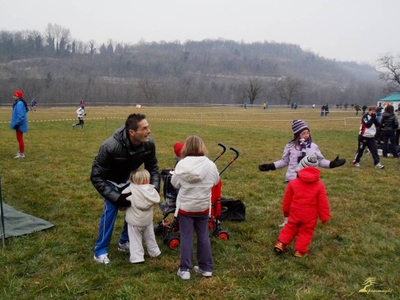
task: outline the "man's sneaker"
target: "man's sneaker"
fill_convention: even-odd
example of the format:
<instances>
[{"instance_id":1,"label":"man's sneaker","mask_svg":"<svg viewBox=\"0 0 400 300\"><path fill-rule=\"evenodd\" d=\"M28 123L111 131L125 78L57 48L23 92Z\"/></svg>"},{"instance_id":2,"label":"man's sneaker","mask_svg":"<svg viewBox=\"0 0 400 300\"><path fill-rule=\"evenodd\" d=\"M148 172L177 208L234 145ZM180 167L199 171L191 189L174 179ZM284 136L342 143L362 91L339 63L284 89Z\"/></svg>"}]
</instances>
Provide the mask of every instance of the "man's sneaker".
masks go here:
<instances>
[{"instance_id":1,"label":"man's sneaker","mask_svg":"<svg viewBox=\"0 0 400 300\"><path fill-rule=\"evenodd\" d=\"M120 242L118 245L118 251L125 252L129 252L130 250L129 240L128 242L121 244Z\"/></svg>"},{"instance_id":2,"label":"man's sneaker","mask_svg":"<svg viewBox=\"0 0 400 300\"><path fill-rule=\"evenodd\" d=\"M24 158L25 157L24 153L18 152L17 153L14 158Z\"/></svg>"},{"instance_id":3,"label":"man's sneaker","mask_svg":"<svg viewBox=\"0 0 400 300\"><path fill-rule=\"evenodd\" d=\"M181 279L185 280L189 280L190 278L190 272L189 270L185 271L184 271L180 269L179 268L177 274Z\"/></svg>"},{"instance_id":4,"label":"man's sneaker","mask_svg":"<svg viewBox=\"0 0 400 300\"><path fill-rule=\"evenodd\" d=\"M384 167L385 166L380 163L379 163L375 165L375 168L379 169L383 169Z\"/></svg>"},{"instance_id":5,"label":"man's sneaker","mask_svg":"<svg viewBox=\"0 0 400 300\"><path fill-rule=\"evenodd\" d=\"M307 256L308 253L306 252L301 252L297 250L295 250L294 256L300 258Z\"/></svg>"},{"instance_id":6,"label":"man's sneaker","mask_svg":"<svg viewBox=\"0 0 400 300\"><path fill-rule=\"evenodd\" d=\"M110 262L109 257L108 259L108 254L106 253L107 254L103 254L98 256L94 256L94 260L99 263L105 264L109 264Z\"/></svg>"},{"instance_id":7,"label":"man's sneaker","mask_svg":"<svg viewBox=\"0 0 400 300\"><path fill-rule=\"evenodd\" d=\"M73 129L76 125L77 124L72 124Z\"/></svg>"},{"instance_id":8,"label":"man's sneaker","mask_svg":"<svg viewBox=\"0 0 400 300\"><path fill-rule=\"evenodd\" d=\"M355 168L356 167L360 167L360 163L354 163Z\"/></svg>"},{"instance_id":9,"label":"man's sneaker","mask_svg":"<svg viewBox=\"0 0 400 300\"><path fill-rule=\"evenodd\" d=\"M278 254L280 254L284 252L286 246L287 245L278 240L275 245L274 248L274 252Z\"/></svg>"},{"instance_id":10,"label":"man's sneaker","mask_svg":"<svg viewBox=\"0 0 400 300\"><path fill-rule=\"evenodd\" d=\"M198 273L205 277L210 277L212 276L212 272L210 271L204 271L197 266L194 266L193 270Z\"/></svg>"}]
</instances>

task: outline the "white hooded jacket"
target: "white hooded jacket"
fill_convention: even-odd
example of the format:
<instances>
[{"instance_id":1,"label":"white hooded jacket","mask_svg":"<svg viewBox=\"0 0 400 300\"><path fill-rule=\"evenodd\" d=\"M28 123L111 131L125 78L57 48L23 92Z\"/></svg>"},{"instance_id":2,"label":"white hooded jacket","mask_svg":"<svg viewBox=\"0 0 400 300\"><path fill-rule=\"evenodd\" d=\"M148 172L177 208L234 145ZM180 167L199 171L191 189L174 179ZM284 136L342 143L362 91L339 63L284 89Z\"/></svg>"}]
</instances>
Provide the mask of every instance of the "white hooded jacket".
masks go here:
<instances>
[{"instance_id":1,"label":"white hooded jacket","mask_svg":"<svg viewBox=\"0 0 400 300\"><path fill-rule=\"evenodd\" d=\"M85 113L83 107L82 109L81 107L77 109L76 114L77 112L77 117L78 119L83 118Z\"/></svg>"},{"instance_id":2,"label":"white hooded jacket","mask_svg":"<svg viewBox=\"0 0 400 300\"><path fill-rule=\"evenodd\" d=\"M131 192L133 194L126 199L131 201L132 205L126 209L126 214L125 218L127 223L133 226L140 227L144 227L150 225L153 221L153 205L160 202L160 197L157 191L152 184L143 184L139 185L131 183L122 193L123 194Z\"/></svg>"},{"instance_id":3,"label":"white hooded jacket","mask_svg":"<svg viewBox=\"0 0 400 300\"><path fill-rule=\"evenodd\" d=\"M202 213L208 210L211 204L211 188L219 182L220 178L216 165L209 159L205 156L187 156L178 162L173 173L171 180L172 185L179 190L177 198L177 211L180 210L189 213Z\"/></svg>"}]
</instances>

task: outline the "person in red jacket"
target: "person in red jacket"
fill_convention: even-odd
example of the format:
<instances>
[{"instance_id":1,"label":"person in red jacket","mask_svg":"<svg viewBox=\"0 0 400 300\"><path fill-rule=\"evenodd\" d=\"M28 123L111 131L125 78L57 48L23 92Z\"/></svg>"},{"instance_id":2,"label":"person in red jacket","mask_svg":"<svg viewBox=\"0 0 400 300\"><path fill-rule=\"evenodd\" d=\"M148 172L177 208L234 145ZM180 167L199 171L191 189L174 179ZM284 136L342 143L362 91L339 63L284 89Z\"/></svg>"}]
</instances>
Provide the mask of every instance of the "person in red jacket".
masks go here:
<instances>
[{"instance_id":1,"label":"person in red jacket","mask_svg":"<svg viewBox=\"0 0 400 300\"><path fill-rule=\"evenodd\" d=\"M316 168L312 166L307 166L298 171L298 176L295 180L290 181L284 193L282 209L285 217L288 217L288 223L284 226L279 235L278 239L273 250L278 254L282 253L286 247L293 239L297 234L297 238L294 245L294 256L302 257L308 254L308 247L312 240L319 217L323 224L330 220L330 210L327 196L325 186L320 179L320 171Z\"/></svg>"}]
</instances>

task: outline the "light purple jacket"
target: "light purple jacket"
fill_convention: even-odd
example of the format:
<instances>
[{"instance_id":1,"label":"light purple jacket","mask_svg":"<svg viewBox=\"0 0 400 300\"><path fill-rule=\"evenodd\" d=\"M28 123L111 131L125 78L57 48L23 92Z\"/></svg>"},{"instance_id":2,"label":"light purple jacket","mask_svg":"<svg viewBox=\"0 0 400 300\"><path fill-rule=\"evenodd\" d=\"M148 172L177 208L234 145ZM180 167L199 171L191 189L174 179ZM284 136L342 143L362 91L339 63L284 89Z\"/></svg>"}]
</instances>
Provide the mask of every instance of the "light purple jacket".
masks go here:
<instances>
[{"instance_id":1,"label":"light purple jacket","mask_svg":"<svg viewBox=\"0 0 400 300\"><path fill-rule=\"evenodd\" d=\"M286 181L290 181L296 178L297 174L295 170L298 164L298 157L301 156L301 147L299 146L296 147L293 141L291 141L284 147L282 158L274 163L276 169L282 168L288 166L286 174ZM315 143L311 143L310 147L306 147L306 156L311 155L315 153L318 159L319 167L329 168L330 160L325 159L318 147Z\"/></svg>"}]
</instances>

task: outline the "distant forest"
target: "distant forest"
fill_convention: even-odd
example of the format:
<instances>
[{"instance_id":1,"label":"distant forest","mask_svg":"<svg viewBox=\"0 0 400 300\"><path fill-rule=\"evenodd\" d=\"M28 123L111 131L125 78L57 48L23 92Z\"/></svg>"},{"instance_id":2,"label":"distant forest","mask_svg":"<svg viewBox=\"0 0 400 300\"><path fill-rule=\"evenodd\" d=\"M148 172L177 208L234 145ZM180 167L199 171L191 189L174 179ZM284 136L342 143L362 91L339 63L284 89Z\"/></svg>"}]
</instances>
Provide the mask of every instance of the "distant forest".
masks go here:
<instances>
[{"instance_id":1,"label":"distant forest","mask_svg":"<svg viewBox=\"0 0 400 300\"><path fill-rule=\"evenodd\" d=\"M379 74L373 66L327 59L308 51L304 51L297 45L271 42L241 43L225 39L181 42L148 42L142 41L136 44L109 43L97 45L95 41L81 42L71 37L69 30L58 25L49 24L44 33L29 30L18 32L0 31L0 105L9 105L12 101L12 92L16 89L23 89L27 102L34 97L40 105L56 106L67 105L77 105L82 97L89 105L138 105L163 106L242 105L245 101L250 105L262 105L265 101L270 105L289 105L295 102L300 105L372 104L386 95L384 82L379 80Z\"/></svg>"}]
</instances>

